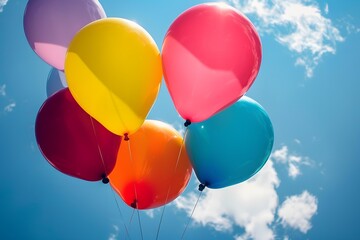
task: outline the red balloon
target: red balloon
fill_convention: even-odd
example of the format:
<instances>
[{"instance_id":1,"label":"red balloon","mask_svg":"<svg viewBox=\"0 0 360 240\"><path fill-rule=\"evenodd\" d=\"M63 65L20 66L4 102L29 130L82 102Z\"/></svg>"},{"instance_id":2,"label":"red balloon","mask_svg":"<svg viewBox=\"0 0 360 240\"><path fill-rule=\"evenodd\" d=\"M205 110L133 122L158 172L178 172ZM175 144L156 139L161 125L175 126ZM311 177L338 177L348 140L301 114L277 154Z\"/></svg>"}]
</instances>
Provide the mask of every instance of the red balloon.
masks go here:
<instances>
[{"instance_id":1,"label":"red balloon","mask_svg":"<svg viewBox=\"0 0 360 240\"><path fill-rule=\"evenodd\" d=\"M36 139L39 147L43 155L50 164L61 172L74 177L89 181L97 181L103 179L112 171L115 165L117 157L117 153L121 142L121 137L114 134L109 131L84 111L76 102L67 87L53 95L44 102L38 113L35 126Z\"/></svg>"}]
</instances>

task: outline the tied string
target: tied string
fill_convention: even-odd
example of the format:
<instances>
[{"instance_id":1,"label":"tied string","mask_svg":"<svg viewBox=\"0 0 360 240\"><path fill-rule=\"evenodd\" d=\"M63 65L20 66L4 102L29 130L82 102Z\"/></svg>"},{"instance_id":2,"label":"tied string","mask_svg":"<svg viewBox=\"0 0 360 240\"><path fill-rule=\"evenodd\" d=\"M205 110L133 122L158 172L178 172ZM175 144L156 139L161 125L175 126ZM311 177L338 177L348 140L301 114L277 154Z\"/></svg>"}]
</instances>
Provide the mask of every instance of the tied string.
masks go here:
<instances>
[{"instance_id":1,"label":"tied string","mask_svg":"<svg viewBox=\"0 0 360 240\"><path fill-rule=\"evenodd\" d=\"M93 118L89 116L93 131L99 154L104 169L104 173L102 175L102 182L105 184L109 183L109 179L107 176L107 171L103 156L100 145L98 139L93 120ZM123 224L125 229L126 236L129 238L127 239L131 239L129 233L128 229L125 223L123 215L117 199L113 189L110 186L110 189L112 193L114 199L119 213Z\"/></svg>"},{"instance_id":2,"label":"tied string","mask_svg":"<svg viewBox=\"0 0 360 240\"><path fill-rule=\"evenodd\" d=\"M141 237L142 240L143 240L143 233L141 221L140 214L138 207L138 201L137 203L138 198L136 186L135 185L135 181L133 185L135 197L134 202L130 205L135 209L136 209L139 226ZM134 168L135 161L134 163L134 161L131 149L130 140L130 139L127 133L125 133L124 136L124 140L127 141L128 145L128 149L130 158L131 163L132 162ZM131 218L132 220L132 217Z\"/></svg>"},{"instance_id":3,"label":"tied string","mask_svg":"<svg viewBox=\"0 0 360 240\"><path fill-rule=\"evenodd\" d=\"M125 223L124 217L120 208L118 201L116 197L116 195L113 189L111 188L110 188L116 203L121 219L125 229L126 236L127 236L129 240L131 240L131 239L128 228L127 227Z\"/></svg>"},{"instance_id":4,"label":"tied string","mask_svg":"<svg viewBox=\"0 0 360 240\"><path fill-rule=\"evenodd\" d=\"M206 185L204 184L200 184L198 188L199 192L199 194L196 202L189 217L189 218L184 230L183 231L181 236L181 240L184 239L185 234L188 227L192 219L192 217L198 204L201 197L204 189L205 189Z\"/></svg>"},{"instance_id":5,"label":"tied string","mask_svg":"<svg viewBox=\"0 0 360 240\"><path fill-rule=\"evenodd\" d=\"M187 135L188 129L187 127L191 124L191 122L190 120L186 120L184 124L184 125L186 128L184 135L177 158L177 160L173 171L173 175L171 176L175 176L179 163L183 148L185 144L185 140ZM162 211L158 227L156 236L156 240L158 240L161 227L165 210L166 208L166 204L165 204L162 209ZM167 202L171 191L172 185L171 186L172 181L169 181L169 186L167 192L165 203Z\"/></svg>"},{"instance_id":6,"label":"tied string","mask_svg":"<svg viewBox=\"0 0 360 240\"><path fill-rule=\"evenodd\" d=\"M101 161L104 169L104 173L102 175L102 182L105 184L109 183L109 179L107 177L107 171L103 156L100 145L99 144L98 137L95 128L93 120L94 119L90 116L89 116L93 131L98 150Z\"/></svg>"}]
</instances>

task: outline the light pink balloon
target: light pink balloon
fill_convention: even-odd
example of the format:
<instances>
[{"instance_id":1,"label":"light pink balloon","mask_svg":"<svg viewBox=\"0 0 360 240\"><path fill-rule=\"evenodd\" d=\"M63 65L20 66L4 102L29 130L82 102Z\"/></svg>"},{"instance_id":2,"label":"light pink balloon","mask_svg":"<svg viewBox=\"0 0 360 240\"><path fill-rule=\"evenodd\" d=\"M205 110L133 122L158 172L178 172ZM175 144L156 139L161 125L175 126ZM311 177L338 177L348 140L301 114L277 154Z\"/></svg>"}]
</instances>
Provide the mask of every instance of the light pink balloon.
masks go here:
<instances>
[{"instance_id":1,"label":"light pink balloon","mask_svg":"<svg viewBox=\"0 0 360 240\"><path fill-rule=\"evenodd\" d=\"M162 50L162 56L164 76L166 83L177 110L182 117L193 122L199 122L206 119L235 102L248 90L258 74L262 56L260 39L252 23L241 13L234 8L222 3L209 3L195 6L182 13L171 25L164 39Z\"/></svg>"},{"instance_id":2,"label":"light pink balloon","mask_svg":"<svg viewBox=\"0 0 360 240\"><path fill-rule=\"evenodd\" d=\"M47 63L60 70L64 69L65 58L68 46L76 33L83 27L89 23L98 19L107 17L98 0L29 0L24 15L24 31L31 48Z\"/></svg>"}]
</instances>

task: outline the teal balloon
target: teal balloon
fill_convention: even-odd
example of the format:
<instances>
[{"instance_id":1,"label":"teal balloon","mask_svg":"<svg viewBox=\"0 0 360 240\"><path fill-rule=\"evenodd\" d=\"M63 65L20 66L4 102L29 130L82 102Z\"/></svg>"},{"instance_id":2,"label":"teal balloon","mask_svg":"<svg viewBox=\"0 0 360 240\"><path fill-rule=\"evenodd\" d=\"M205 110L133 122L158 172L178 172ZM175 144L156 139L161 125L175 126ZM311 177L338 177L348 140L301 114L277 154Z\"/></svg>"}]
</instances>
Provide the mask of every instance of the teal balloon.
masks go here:
<instances>
[{"instance_id":1,"label":"teal balloon","mask_svg":"<svg viewBox=\"0 0 360 240\"><path fill-rule=\"evenodd\" d=\"M244 181L248 179L258 172L264 165L268 159L272 150L274 139L274 133L272 124L268 115L262 106L251 98L244 96L232 105L208 119L202 122L196 123L192 123L188 128L185 139L185 146L197 177L201 183L210 188L221 188L233 185Z\"/></svg>"}]
</instances>

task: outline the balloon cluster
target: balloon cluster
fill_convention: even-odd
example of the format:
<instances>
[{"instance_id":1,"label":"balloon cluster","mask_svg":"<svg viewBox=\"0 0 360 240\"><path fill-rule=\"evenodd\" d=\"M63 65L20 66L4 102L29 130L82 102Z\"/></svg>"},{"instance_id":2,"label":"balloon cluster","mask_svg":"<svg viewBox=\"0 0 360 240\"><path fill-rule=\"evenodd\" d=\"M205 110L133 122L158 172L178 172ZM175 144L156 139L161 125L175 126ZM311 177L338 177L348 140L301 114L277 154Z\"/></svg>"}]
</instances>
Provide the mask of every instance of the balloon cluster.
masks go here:
<instances>
[{"instance_id":1,"label":"balloon cluster","mask_svg":"<svg viewBox=\"0 0 360 240\"><path fill-rule=\"evenodd\" d=\"M129 206L139 209L159 207L173 200L183 192L189 181L193 167L203 188L221 188L245 181L259 171L269 157L274 140L272 124L267 113L258 103L244 95L256 78L261 62L261 45L259 37L253 25L242 13L223 3L200 4L187 10L176 18L165 35L161 53L149 33L135 22L121 18L108 18L98 0L29 0L24 15L24 30L29 44L38 56L54 67L48 77L47 89L48 97L38 112L35 127L35 133L39 148L48 162L61 172L84 180L108 182ZM172 99L178 112L185 120L186 131L184 138L172 127L162 122L145 119L157 97L163 75Z\"/></svg>"}]
</instances>

